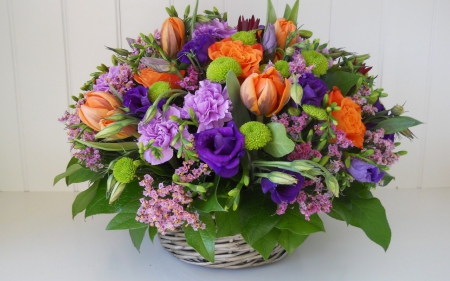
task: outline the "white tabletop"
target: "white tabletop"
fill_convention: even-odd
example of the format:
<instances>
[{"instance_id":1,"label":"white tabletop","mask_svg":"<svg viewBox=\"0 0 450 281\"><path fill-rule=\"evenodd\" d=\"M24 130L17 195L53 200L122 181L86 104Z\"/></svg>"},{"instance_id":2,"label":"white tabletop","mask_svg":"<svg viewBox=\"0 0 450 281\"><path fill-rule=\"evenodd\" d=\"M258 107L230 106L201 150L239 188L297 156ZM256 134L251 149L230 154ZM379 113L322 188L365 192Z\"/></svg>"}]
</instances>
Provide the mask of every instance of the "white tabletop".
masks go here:
<instances>
[{"instance_id":1,"label":"white tabletop","mask_svg":"<svg viewBox=\"0 0 450 281\"><path fill-rule=\"evenodd\" d=\"M95 280L211 280L215 281L226 280L281 280L356 280L360 281L415 280L450 280L450 275L447 271L450 265L450 188L440 189L410 189L400 190L379 188L374 194L385 206L393 234L390 247L387 252L366 238L362 231L322 215L327 232L312 235L291 255L276 263L256 268L234 270L208 269L182 263L165 251L156 239L153 246L147 237L143 242L140 253L133 247L127 231L108 231L104 230L112 215L99 215L84 221L82 214L71 220L71 204L77 193L37 192L32 193L0 192L0 280L31 280L36 281Z\"/></svg>"}]
</instances>

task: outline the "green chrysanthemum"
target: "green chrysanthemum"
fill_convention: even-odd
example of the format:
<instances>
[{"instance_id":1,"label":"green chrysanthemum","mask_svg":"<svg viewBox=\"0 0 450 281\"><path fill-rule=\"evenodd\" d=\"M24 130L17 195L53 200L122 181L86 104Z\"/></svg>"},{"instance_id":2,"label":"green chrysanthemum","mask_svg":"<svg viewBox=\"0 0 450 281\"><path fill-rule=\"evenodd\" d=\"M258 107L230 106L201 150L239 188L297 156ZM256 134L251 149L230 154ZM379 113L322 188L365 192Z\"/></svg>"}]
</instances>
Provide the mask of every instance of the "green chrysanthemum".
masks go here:
<instances>
[{"instance_id":1,"label":"green chrysanthemum","mask_svg":"<svg viewBox=\"0 0 450 281\"><path fill-rule=\"evenodd\" d=\"M303 50L301 54L304 58L306 62L307 66L315 65L313 66L315 66L312 70L313 74L320 76L326 73L328 69L328 60L323 55L316 51L312 50Z\"/></svg>"},{"instance_id":2,"label":"green chrysanthemum","mask_svg":"<svg viewBox=\"0 0 450 281\"><path fill-rule=\"evenodd\" d=\"M170 83L163 81L158 81L149 87L149 91L148 95L151 102L154 102L159 96L168 91L171 90L170 85Z\"/></svg>"},{"instance_id":3,"label":"green chrysanthemum","mask_svg":"<svg viewBox=\"0 0 450 281\"><path fill-rule=\"evenodd\" d=\"M328 116L326 110L312 105L307 104L303 104L302 107L305 113L306 113L313 118L319 120L327 120Z\"/></svg>"},{"instance_id":4,"label":"green chrysanthemum","mask_svg":"<svg viewBox=\"0 0 450 281\"><path fill-rule=\"evenodd\" d=\"M245 137L245 148L248 150L255 150L263 147L272 139L272 135L270 129L264 124L260 122L255 121L251 121L242 125L239 130Z\"/></svg>"},{"instance_id":5,"label":"green chrysanthemum","mask_svg":"<svg viewBox=\"0 0 450 281\"><path fill-rule=\"evenodd\" d=\"M242 72L242 68L238 62L238 61L233 58L229 57L220 57L211 62L207 69L206 75L209 80L213 82L224 83L227 75L230 70L234 72L236 76L240 76Z\"/></svg>"},{"instance_id":6,"label":"green chrysanthemum","mask_svg":"<svg viewBox=\"0 0 450 281\"><path fill-rule=\"evenodd\" d=\"M256 43L257 42L256 37L256 35L254 31L241 31L237 32L230 36L233 41L238 40L242 41L244 45L252 45Z\"/></svg>"},{"instance_id":7,"label":"green chrysanthemum","mask_svg":"<svg viewBox=\"0 0 450 281\"><path fill-rule=\"evenodd\" d=\"M276 62L274 66L275 66L276 70L285 78L289 77L291 73L290 74L289 64L288 62L283 60L280 60Z\"/></svg>"},{"instance_id":8,"label":"green chrysanthemum","mask_svg":"<svg viewBox=\"0 0 450 281\"><path fill-rule=\"evenodd\" d=\"M123 157L116 162L114 166L113 173L115 179L119 182L124 183L128 183L133 179L135 175L136 167L134 164L134 162L131 158L127 157Z\"/></svg>"}]
</instances>

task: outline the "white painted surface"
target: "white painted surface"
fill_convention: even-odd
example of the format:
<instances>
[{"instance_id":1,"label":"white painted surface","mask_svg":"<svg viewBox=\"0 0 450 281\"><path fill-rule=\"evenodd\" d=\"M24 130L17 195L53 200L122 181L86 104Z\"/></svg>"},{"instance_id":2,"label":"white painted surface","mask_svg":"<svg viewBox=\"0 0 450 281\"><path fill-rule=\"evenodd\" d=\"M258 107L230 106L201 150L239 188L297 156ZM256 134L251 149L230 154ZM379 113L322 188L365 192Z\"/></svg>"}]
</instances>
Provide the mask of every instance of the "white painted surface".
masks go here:
<instances>
[{"instance_id":1,"label":"white painted surface","mask_svg":"<svg viewBox=\"0 0 450 281\"><path fill-rule=\"evenodd\" d=\"M384 203L393 234L391 243L387 252L369 240L361 230L347 226L343 223L322 215L327 233L313 234L290 256L274 264L256 268L237 270L206 269L180 262L163 249L157 240L152 245L146 236L140 254L133 247L127 231L108 231L104 229L112 215L96 216L83 221L82 214L72 221L70 205L76 193L36 192L32 193L0 192L0 280L5 281L23 281L27 280L42 281L54 280L75 281L158 280L163 281L180 280L189 281L212 280L216 281L229 280L268 281L280 280L335 281L397 281L401 280L416 281L430 280L435 281L448 281L448 264L450 260L450 244L448 240L450 215L449 188L435 189L389 189L379 190L373 193Z\"/></svg>"},{"instance_id":2,"label":"white painted surface","mask_svg":"<svg viewBox=\"0 0 450 281\"><path fill-rule=\"evenodd\" d=\"M182 0L155 1L129 0L0 0L0 50L3 57L0 63L0 79L2 104L0 128L1 149L0 162L0 191L71 191L84 189L84 185L68 188L61 183L52 188L53 176L63 171L70 156L63 125L56 121L64 113L71 95L79 93L79 88L100 63L110 64L110 54L103 46L127 47L125 37L136 38L140 32L148 34L159 28L166 16L164 6L175 5L181 16L187 3L194 5L194 1ZM299 24L304 24L303 28L315 31L314 37L320 37L322 42L330 42L330 46L347 48L358 53L372 53L370 62L374 67L372 74L379 74L378 85L382 86L390 96L385 102L387 107L406 102L406 108L412 116L428 124L412 129L418 139L412 142L405 140L401 148L410 152L391 171L398 178L389 187L407 188L428 187L449 187L447 171L450 164L450 151L446 146L450 136L446 123L450 116L447 106L450 102L450 95L446 94L449 59L447 48L450 43L448 32L450 25L450 0L404 0L400 1L374 0L367 1L349 0L300 0ZM266 19L265 0L215 0L211 1L201 1L199 10L216 6L221 12L228 10L230 25L235 25L240 14L250 17L254 13L264 24ZM286 4L293 2L284 0L272 0L280 17Z\"/></svg>"}]
</instances>

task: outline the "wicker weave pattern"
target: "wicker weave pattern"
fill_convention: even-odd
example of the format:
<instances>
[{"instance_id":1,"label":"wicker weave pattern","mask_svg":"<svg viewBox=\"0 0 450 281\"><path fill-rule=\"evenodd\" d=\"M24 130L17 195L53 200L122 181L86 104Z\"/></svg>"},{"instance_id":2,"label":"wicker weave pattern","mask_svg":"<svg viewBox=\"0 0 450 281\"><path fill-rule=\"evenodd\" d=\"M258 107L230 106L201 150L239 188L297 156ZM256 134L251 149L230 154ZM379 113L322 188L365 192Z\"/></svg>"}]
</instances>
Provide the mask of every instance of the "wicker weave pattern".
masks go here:
<instances>
[{"instance_id":1,"label":"wicker weave pattern","mask_svg":"<svg viewBox=\"0 0 450 281\"><path fill-rule=\"evenodd\" d=\"M244 240L242 236L238 235L216 239L215 244L215 263L212 263L206 260L191 247L187 244L183 230L175 232L167 232L166 235L158 235L162 246L174 256L180 260L187 263L212 268L238 269L241 268L258 266L275 262L281 259L286 255L286 251L282 247L278 245L275 247L267 261L264 261L263 257L249 245Z\"/></svg>"}]
</instances>

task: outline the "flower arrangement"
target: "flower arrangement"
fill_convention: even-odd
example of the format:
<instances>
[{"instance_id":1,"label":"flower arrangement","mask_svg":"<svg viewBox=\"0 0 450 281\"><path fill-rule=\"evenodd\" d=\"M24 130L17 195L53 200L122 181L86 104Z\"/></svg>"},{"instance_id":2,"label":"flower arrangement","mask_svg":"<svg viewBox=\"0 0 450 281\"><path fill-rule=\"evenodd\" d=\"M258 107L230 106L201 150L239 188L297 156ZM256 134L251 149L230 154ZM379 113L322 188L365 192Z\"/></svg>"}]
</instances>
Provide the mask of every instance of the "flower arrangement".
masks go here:
<instances>
[{"instance_id":1,"label":"flower arrangement","mask_svg":"<svg viewBox=\"0 0 450 281\"><path fill-rule=\"evenodd\" d=\"M370 55L359 55L337 48L331 48L312 37L312 32L297 27L298 1L287 7L283 18L277 18L270 0L268 0L267 24L261 25L258 19L240 17L236 28L227 23L227 16L216 9L199 14L196 5L191 14L189 5L181 19L173 6L167 9L169 15L160 29L151 34L128 40L131 50L112 48L112 67L102 64L82 88L84 92L73 98L75 102L60 120L66 127L73 154L65 172L55 177L55 183L64 178L67 184L89 181L89 188L78 195L72 205L73 217L85 210L85 217L107 213L118 213L107 226L109 230L128 229L134 245L138 250L147 230L152 241L156 234L183 229L188 243L209 261L214 261L214 242L216 238L241 234L247 243L267 259L275 245L279 244L290 254L311 234L325 229L318 214L323 213L363 230L369 238L386 250L390 242L391 233L382 203L370 194L373 187L387 185L393 178L387 171L406 151L396 151L395 135L415 138L409 128L421 123L405 115L401 105L386 109L381 100L388 95L375 85L375 79L365 61Z\"/></svg>"}]
</instances>

